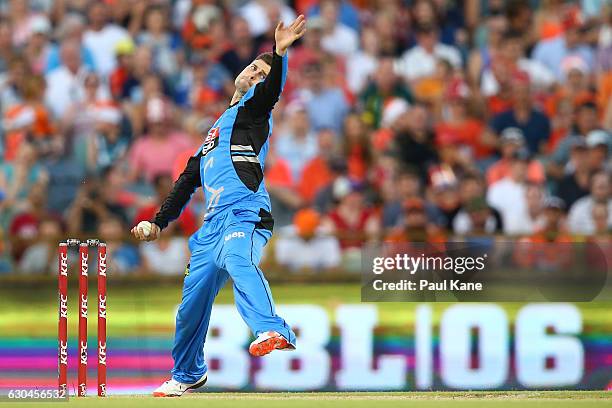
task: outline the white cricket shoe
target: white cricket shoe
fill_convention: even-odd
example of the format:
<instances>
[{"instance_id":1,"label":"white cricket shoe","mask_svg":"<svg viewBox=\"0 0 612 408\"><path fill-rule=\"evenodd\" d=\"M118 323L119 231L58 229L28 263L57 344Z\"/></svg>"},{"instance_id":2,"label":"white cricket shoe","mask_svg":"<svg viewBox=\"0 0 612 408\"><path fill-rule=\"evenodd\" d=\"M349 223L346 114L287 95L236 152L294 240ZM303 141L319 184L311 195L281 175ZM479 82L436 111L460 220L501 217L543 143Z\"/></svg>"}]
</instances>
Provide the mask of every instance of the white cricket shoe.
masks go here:
<instances>
[{"instance_id":1,"label":"white cricket shoe","mask_svg":"<svg viewBox=\"0 0 612 408\"><path fill-rule=\"evenodd\" d=\"M153 392L153 397L179 397L184 394L187 390L194 389L201 387L206 383L207 379L207 374L204 374L197 382L192 384L188 384L182 383L177 381L173 378L165 382Z\"/></svg>"}]
</instances>

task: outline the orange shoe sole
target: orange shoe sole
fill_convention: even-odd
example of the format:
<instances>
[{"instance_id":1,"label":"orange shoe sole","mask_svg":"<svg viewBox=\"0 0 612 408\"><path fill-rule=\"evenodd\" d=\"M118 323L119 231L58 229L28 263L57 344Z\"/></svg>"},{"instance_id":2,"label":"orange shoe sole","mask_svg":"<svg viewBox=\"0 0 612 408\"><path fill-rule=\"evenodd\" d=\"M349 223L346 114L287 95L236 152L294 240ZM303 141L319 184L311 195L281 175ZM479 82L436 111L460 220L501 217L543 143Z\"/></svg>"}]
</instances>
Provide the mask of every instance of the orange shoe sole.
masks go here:
<instances>
[{"instance_id":1,"label":"orange shoe sole","mask_svg":"<svg viewBox=\"0 0 612 408\"><path fill-rule=\"evenodd\" d=\"M163 393L159 392L153 392L153 397L176 397L174 396L169 396Z\"/></svg>"},{"instance_id":2,"label":"orange shoe sole","mask_svg":"<svg viewBox=\"0 0 612 408\"><path fill-rule=\"evenodd\" d=\"M260 357L268 354L274 350L287 348L289 344L287 340L281 336L270 338L259 343L250 345L249 349L249 353L254 356Z\"/></svg>"}]
</instances>

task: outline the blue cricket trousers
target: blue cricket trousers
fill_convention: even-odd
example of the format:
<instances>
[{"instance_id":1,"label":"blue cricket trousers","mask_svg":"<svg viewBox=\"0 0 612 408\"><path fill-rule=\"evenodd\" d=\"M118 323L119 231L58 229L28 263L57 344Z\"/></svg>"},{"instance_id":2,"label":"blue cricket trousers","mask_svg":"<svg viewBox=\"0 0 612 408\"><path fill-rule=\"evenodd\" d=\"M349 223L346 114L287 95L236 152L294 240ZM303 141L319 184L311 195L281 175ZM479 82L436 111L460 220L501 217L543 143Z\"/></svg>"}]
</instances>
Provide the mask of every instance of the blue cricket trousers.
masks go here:
<instances>
[{"instance_id":1,"label":"blue cricket trousers","mask_svg":"<svg viewBox=\"0 0 612 408\"><path fill-rule=\"evenodd\" d=\"M236 306L241 316L255 336L266 331L276 331L285 337L291 344L295 345L295 334L282 318L277 315L268 283L258 265L262 255L262 250L271 235L271 231L256 228L256 224L261 220L257 212L249 208L231 207L217 214L203 225L189 240L191 255L189 273L184 280L182 299L176 318L176 330L172 354L174 361L172 373L174 379L183 383L193 383L200 379L208 369L204 359L203 348L209 324L211 309L216 296L230 276L232 280Z\"/></svg>"}]
</instances>

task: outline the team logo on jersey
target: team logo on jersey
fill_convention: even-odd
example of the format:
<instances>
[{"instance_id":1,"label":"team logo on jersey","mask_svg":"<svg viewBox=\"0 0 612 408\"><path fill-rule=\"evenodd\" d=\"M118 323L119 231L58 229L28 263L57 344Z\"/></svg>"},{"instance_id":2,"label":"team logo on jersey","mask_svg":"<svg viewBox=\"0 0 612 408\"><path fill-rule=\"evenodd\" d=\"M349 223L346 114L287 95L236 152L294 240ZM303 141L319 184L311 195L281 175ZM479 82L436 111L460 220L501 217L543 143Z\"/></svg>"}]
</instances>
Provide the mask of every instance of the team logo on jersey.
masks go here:
<instances>
[{"instance_id":1,"label":"team logo on jersey","mask_svg":"<svg viewBox=\"0 0 612 408\"><path fill-rule=\"evenodd\" d=\"M209 131L204 141L202 149L202 156L206 155L218 145L219 139L220 127L212 127Z\"/></svg>"}]
</instances>

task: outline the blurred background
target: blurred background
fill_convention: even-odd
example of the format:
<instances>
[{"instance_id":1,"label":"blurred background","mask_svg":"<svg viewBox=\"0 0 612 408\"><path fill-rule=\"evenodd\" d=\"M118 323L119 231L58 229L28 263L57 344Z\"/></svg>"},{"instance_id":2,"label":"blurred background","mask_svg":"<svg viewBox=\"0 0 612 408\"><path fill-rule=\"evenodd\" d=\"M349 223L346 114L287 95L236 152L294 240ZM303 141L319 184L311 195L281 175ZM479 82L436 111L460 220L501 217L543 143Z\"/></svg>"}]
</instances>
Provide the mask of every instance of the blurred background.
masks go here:
<instances>
[{"instance_id":1,"label":"blurred background","mask_svg":"<svg viewBox=\"0 0 612 408\"><path fill-rule=\"evenodd\" d=\"M197 150L211 125L227 107L234 89L233 78L260 53L272 50L275 21L289 22L302 12L308 17L308 34L290 51L288 82L274 112L274 133L266 163L266 186L272 199L276 235L267 247L262 267L271 281L277 304L293 305L296 322L319 321L328 337L305 337L318 346L329 360L314 360L320 372L296 358L289 363L271 358L271 364L289 364L297 389L533 388L534 386L605 389L612 380L612 318L608 304L586 304L521 313L523 305L499 303L451 315L483 317L464 326L496 327L493 337L507 355L481 349L478 331L466 330L469 358L444 348L447 307L438 305L419 314L414 304L365 304L351 312L372 317L369 328L344 307L358 307L362 247L370 242L445 242L450 240L543 243L594 242L606 250L609 270L612 211L612 4L607 0L0 0L0 388L55 384L57 242L67 237L95 238L108 242L109 268L109 392L148 391L168 375L175 308L179 301L182 275L188 260L187 238L200 227L205 207L201 191L196 193L178 221L168 227L159 241L138 244L127 235L138 221L151 219L189 158ZM538 320L548 335L567 333L578 342L561 346L556 353L542 349L520 352L514 329L524 326L519 318ZM242 370L217 376L219 389L275 389L265 376L265 363L240 357ZM343 327L354 330L363 347L352 354L363 358L362 380L342 377ZM539 372L521 373L521 355L527 362L544 355ZM467 383L455 382L448 370L465 365ZM432 344L431 359L417 357L416 344ZM237 354L211 345L221 356L211 369L223 371L222 357ZM429 382L414 377L430 360L432 380ZM504 332L488 316L505 315ZM233 302L229 290L220 293L220 304ZM486 370L492 365L505 373L501 378ZM76 316L75 292L71 292L71 315ZM572 316L564 327L555 317ZM306 312L297 306L306 305L315 309Z\"/></svg>"}]
</instances>

